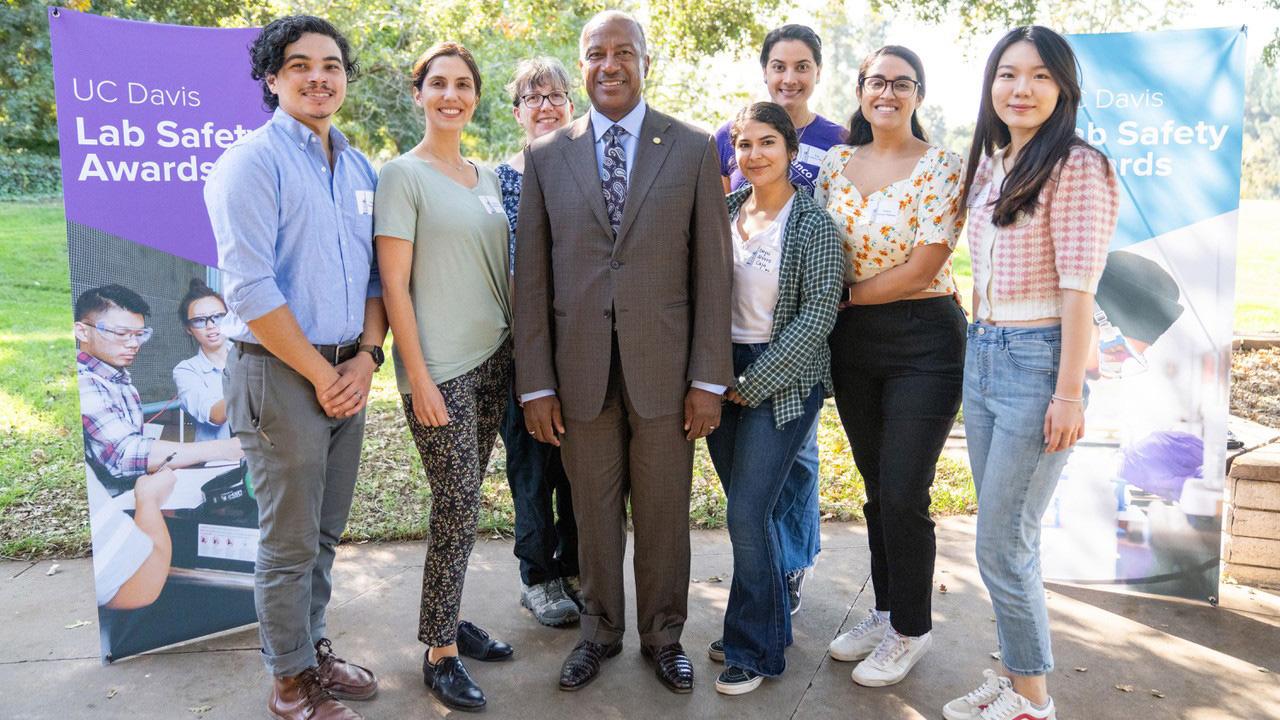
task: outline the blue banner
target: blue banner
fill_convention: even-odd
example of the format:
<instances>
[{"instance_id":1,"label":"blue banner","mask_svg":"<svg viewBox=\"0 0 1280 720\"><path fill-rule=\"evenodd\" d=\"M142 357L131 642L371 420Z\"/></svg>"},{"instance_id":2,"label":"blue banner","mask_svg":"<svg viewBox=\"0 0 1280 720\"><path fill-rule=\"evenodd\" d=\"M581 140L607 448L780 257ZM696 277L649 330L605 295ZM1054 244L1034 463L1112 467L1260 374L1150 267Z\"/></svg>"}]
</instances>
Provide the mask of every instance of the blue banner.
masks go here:
<instances>
[{"instance_id":1,"label":"blue banner","mask_svg":"<svg viewBox=\"0 0 1280 720\"><path fill-rule=\"evenodd\" d=\"M1090 392L1085 438L1073 452L1044 521L1044 576L1084 584L1203 599L1217 596L1227 442L1228 395L1243 121L1245 37L1242 27L1199 30L1081 35L1069 37L1081 64L1083 98L1076 131L1110 159L1121 186L1121 214L1094 305L1096 347L1088 366Z\"/></svg>"}]
</instances>

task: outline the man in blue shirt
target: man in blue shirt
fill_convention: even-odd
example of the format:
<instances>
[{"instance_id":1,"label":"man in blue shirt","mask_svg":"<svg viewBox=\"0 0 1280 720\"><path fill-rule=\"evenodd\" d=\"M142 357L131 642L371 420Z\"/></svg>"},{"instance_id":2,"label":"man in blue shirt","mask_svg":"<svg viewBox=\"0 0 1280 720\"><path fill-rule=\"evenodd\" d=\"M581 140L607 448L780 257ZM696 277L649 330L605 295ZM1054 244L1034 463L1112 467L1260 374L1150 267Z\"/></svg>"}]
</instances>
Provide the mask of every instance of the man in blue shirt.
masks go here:
<instances>
[{"instance_id":1,"label":"man in blue shirt","mask_svg":"<svg viewBox=\"0 0 1280 720\"><path fill-rule=\"evenodd\" d=\"M378 685L371 671L335 657L325 633L325 609L330 596L334 552L348 518L362 442L366 403L372 375L381 363L386 323L372 247L372 209L376 175L367 159L331 123L357 70L345 38L328 22L311 16L290 16L271 22L251 47L252 75L262 83L264 104L275 111L271 120L233 145L218 161L205 186L205 198L215 234L229 307L248 324L228 362L228 422L244 448L260 512L260 538L255 577L255 598L265 663L275 680L268 708L273 717L352 720L362 717L338 700L373 698Z\"/></svg>"}]
</instances>

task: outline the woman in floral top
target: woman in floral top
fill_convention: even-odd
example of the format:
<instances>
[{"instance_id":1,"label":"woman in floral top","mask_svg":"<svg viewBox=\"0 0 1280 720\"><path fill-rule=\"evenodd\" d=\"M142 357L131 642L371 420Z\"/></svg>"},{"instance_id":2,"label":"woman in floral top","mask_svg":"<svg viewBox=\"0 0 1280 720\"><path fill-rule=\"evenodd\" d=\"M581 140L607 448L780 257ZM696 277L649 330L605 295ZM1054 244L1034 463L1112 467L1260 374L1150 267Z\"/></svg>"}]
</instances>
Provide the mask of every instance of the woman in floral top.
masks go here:
<instances>
[{"instance_id":1,"label":"woman in floral top","mask_svg":"<svg viewBox=\"0 0 1280 720\"><path fill-rule=\"evenodd\" d=\"M830 213L843 235L847 294L830 339L836 403L859 470L865 480L868 500L865 505L876 607L854 627L831 642L829 655L841 661L861 661L852 672L853 681L868 687L898 683L930 646L932 581L935 551L934 525L929 514L931 484L936 464L961 401L966 321L957 301L949 259L963 221L959 199L963 167L960 157L929 144L915 114L925 93L923 66L915 53L900 46L886 46L869 55L859 67L857 93L859 107L850 124L850 144L832 147L820 168L815 199Z\"/></svg>"}]
</instances>

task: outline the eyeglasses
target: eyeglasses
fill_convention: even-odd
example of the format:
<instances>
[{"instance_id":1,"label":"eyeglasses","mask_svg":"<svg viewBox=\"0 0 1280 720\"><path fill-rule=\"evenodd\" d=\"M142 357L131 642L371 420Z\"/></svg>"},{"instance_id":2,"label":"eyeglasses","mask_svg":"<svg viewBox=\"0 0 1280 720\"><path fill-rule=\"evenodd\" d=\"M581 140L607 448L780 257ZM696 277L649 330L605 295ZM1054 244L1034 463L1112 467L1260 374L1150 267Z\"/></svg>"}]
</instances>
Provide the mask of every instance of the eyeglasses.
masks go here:
<instances>
[{"instance_id":1,"label":"eyeglasses","mask_svg":"<svg viewBox=\"0 0 1280 720\"><path fill-rule=\"evenodd\" d=\"M907 97L916 93L921 83L913 79L907 78L898 78L890 82L885 78L878 76L869 76L862 79L860 83L863 90L877 95L882 93L887 86L891 87L893 95L899 97Z\"/></svg>"},{"instance_id":2,"label":"eyeglasses","mask_svg":"<svg viewBox=\"0 0 1280 720\"><path fill-rule=\"evenodd\" d=\"M218 326L227 313L222 312L204 316L194 316L189 318L185 321L188 326L197 329L204 329L209 325Z\"/></svg>"},{"instance_id":3,"label":"eyeglasses","mask_svg":"<svg viewBox=\"0 0 1280 720\"><path fill-rule=\"evenodd\" d=\"M567 103L569 98L568 93L557 91L548 94L532 93L524 95L519 98L519 103L530 109L539 109L545 102L549 102L553 107L559 107L563 106Z\"/></svg>"},{"instance_id":4,"label":"eyeglasses","mask_svg":"<svg viewBox=\"0 0 1280 720\"><path fill-rule=\"evenodd\" d=\"M140 345L145 343L153 336L153 328L149 327L144 327L139 329L125 328L107 326L101 323L96 323L91 326L109 338L121 343L125 343L131 341L135 341Z\"/></svg>"}]
</instances>

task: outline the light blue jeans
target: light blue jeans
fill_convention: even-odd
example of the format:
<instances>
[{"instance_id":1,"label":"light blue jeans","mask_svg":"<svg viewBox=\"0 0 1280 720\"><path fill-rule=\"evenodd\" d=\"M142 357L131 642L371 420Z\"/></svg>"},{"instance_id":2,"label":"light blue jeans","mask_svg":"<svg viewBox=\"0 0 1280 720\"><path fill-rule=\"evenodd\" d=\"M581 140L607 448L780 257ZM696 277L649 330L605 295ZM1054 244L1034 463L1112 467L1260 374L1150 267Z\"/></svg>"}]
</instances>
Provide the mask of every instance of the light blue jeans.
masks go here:
<instances>
[{"instance_id":1,"label":"light blue jeans","mask_svg":"<svg viewBox=\"0 0 1280 720\"><path fill-rule=\"evenodd\" d=\"M1006 668L1016 675L1035 676L1047 674L1054 667L1040 561L1041 522L1070 452L1044 453L1043 422L1056 382L1061 350L1061 326L1030 328L998 327L974 322L969 328L964 377L963 408L967 445L978 499L976 559L994 608L1002 660Z\"/></svg>"}]
</instances>

